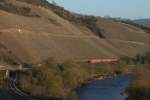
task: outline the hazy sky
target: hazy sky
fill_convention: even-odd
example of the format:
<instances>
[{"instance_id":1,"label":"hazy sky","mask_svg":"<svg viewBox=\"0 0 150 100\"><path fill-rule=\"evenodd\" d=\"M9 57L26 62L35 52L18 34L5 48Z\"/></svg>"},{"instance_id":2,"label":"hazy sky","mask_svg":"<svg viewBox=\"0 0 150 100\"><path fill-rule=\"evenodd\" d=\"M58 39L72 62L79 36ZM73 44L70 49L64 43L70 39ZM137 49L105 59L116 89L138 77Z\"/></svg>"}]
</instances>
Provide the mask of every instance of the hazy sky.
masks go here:
<instances>
[{"instance_id":1,"label":"hazy sky","mask_svg":"<svg viewBox=\"0 0 150 100\"><path fill-rule=\"evenodd\" d=\"M144 18L150 18L150 0L55 0L57 4L62 6L66 9L79 13L85 14L89 14L101 16L109 16L116 17L129 18L133 19ZM50 1L52 0L48 0Z\"/></svg>"}]
</instances>

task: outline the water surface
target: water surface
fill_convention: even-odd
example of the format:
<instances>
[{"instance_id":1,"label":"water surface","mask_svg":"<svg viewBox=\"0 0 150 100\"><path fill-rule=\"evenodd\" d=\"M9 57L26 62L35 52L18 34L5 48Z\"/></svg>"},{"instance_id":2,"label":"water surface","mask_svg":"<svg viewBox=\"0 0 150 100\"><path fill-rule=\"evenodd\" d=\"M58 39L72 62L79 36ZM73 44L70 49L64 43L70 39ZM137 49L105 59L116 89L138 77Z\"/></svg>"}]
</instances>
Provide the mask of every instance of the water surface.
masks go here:
<instances>
[{"instance_id":1,"label":"water surface","mask_svg":"<svg viewBox=\"0 0 150 100\"><path fill-rule=\"evenodd\" d=\"M124 95L123 94L123 93L128 86L131 81L132 78L131 75L120 75L122 76L118 76L114 78L110 79L101 80L93 81L90 83L86 85L79 89L78 93L79 99L80 100L125 100L126 96Z\"/></svg>"}]
</instances>

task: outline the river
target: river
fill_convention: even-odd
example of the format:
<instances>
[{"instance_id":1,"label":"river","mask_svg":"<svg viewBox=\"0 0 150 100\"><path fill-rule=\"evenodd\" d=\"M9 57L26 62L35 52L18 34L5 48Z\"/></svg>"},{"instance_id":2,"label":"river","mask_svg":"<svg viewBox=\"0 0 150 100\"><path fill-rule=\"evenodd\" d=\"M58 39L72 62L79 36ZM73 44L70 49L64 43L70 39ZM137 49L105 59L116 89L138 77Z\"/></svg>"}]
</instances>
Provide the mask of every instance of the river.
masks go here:
<instances>
[{"instance_id":1,"label":"river","mask_svg":"<svg viewBox=\"0 0 150 100\"><path fill-rule=\"evenodd\" d=\"M79 89L78 94L78 96L79 100L125 100L126 96L124 95L123 94L123 93L128 86L132 79L131 75L121 75L114 78L110 79L99 80L93 81L86 85L85 85Z\"/></svg>"}]
</instances>

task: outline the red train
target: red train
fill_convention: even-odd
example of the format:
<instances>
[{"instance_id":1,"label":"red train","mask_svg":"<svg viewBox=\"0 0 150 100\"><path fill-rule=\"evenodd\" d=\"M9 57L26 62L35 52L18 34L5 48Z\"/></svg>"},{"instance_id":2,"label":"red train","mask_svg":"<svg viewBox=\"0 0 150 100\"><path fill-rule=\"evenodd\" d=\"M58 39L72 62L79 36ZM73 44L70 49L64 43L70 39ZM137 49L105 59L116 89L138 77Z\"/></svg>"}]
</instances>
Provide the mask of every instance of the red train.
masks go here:
<instances>
[{"instance_id":1,"label":"red train","mask_svg":"<svg viewBox=\"0 0 150 100\"><path fill-rule=\"evenodd\" d=\"M108 58L104 59L93 59L87 61L90 63L118 63L119 61L119 59L115 58Z\"/></svg>"}]
</instances>

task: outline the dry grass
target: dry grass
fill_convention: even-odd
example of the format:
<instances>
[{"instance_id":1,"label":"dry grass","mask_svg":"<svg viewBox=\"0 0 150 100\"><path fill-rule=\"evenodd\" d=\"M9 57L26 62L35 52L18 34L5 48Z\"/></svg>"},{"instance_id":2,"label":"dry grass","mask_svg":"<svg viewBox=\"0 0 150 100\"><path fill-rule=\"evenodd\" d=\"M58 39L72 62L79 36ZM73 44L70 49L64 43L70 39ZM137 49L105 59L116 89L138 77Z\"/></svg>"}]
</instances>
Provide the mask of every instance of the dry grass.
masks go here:
<instances>
[{"instance_id":1,"label":"dry grass","mask_svg":"<svg viewBox=\"0 0 150 100\"><path fill-rule=\"evenodd\" d=\"M98 22L99 27L103 30L104 34L105 37L107 38L120 40L133 41L148 43L150 42L149 38L150 36L150 35L146 33L142 30L139 28L135 27L131 25L125 24L119 22L115 22L110 20L100 19Z\"/></svg>"},{"instance_id":2,"label":"dry grass","mask_svg":"<svg viewBox=\"0 0 150 100\"><path fill-rule=\"evenodd\" d=\"M21 5L26 6L31 8L31 13L41 16L37 18L35 17L29 17L21 16L10 13L0 10L0 31L1 35L0 38L0 42L16 57L12 57L27 62L38 62L43 60L49 57L53 57L59 60L70 59L80 60L80 59L105 58L110 58L124 56L133 56L137 53L141 53L149 51L150 47L146 43L150 43L150 35L144 33L139 29L134 27L119 23L108 20L100 19L98 25L99 23L100 28L104 29L106 39L100 39L94 35L94 33L84 26L78 26L74 25L70 22L60 17L54 13L50 10L41 7L35 6L20 2L15 3L21 6ZM5 50L5 48L1 47L3 50L0 51L0 54L3 54ZM147 45L136 44L136 42L141 42ZM19 34L18 29L23 30ZM123 38L124 42L118 40ZM7 51L5 54L11 54ZM129 41L134 41L134 43L128 42Z\"/></svg>"}]
</instances>

